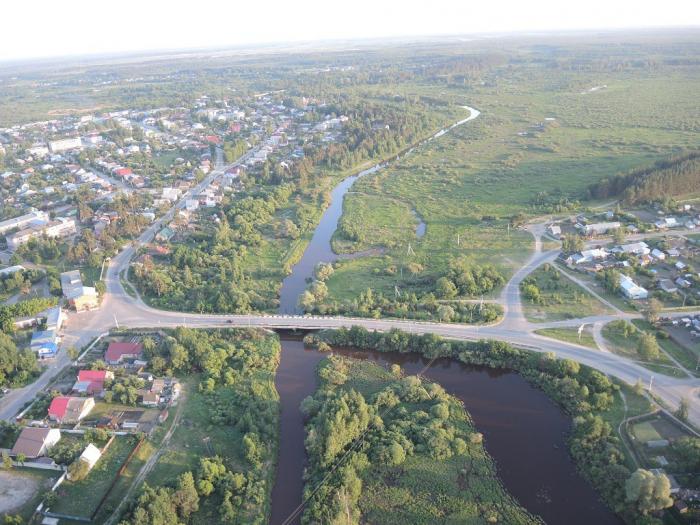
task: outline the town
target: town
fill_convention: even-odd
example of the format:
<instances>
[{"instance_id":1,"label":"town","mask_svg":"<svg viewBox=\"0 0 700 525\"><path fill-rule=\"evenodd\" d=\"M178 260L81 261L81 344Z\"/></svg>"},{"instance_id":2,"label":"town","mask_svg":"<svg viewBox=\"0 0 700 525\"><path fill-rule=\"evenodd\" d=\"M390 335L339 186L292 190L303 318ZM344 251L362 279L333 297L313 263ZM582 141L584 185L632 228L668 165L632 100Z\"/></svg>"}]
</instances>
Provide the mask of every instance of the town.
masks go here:
<instances>
[{"instance_id":1,"label":"town","mask_svg":"<svg viewBox=\"0 0 700 525\"><path fill-rule=\"evenodd\" d=\"M682 27L644 30L354 40L216 49L166 50L28 60L0 54L0 522L7 525L314 524L397 524L448 523L690 525L700 522L700 181L697 32ZM287 26L304 28L309 10L295 7ZM217 7L211 27L233 20L231 8ZM104 23L88 12L86 34ZM73 35L50 31L57 46ZM158 22L165 26L182 14L171 13ZM212 32L188 29L192 40Z\"/></svg>"}]
</instances>

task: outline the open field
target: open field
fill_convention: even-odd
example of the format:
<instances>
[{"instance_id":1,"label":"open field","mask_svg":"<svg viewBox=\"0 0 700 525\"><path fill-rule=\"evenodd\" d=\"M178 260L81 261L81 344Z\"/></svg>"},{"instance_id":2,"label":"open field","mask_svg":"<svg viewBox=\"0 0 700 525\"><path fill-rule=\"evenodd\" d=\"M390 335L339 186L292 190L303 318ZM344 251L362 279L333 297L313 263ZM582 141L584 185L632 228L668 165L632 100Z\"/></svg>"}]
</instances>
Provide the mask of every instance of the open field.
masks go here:
<instances>
[{"instance_id":1,"label":"open field","mask_svg":"<svg viewBox=\"0 0 700 525\"><path fill-rule=\"evenodd\" d=\"M545 264L530 274L521 284L523 307L524 314L528 320L535 322L553 321L565 319L585 317L612 313L610 309L604 305L588 292L562 275L551 264Z\"/></svg>"},{"instance_id":2,"label":"open field","mask_svg":"<svg viewBox=\"0 0 700 525\"><path fill-rule=\"evenodd\" d=\"M641 364L646 367L657 372L676 377L686 377L685 373L675 365L665 352L660 340L656 339L661 349L658 356L650 359L646 359L641 356L638 351L639 343L642 331L632 324L628 323L631 327L626 334L623 325L624 321L616 321L607 324L603 327L602 334L608 343L607 347L614 353L636 360Z\"/></svg>"},{"instance_id":3,"label":"open field","mask_svg":"<svg viewBox=\"0 0 700 525\"><path fill-rule=\"evenodd\" d=\"M361 227L377 200L401 203L416 211L427 224L427 235L413 246L416 256L406 257L406 237L399 233L405 226L405 212L393 206L384 209L389 216L381 217L381 224L398 225L392 233L373 227L378 222L370 217L372 235L367 242L373 245L390 245L402 238L402 245L387 253L388 258L347 261L328 284L333 299L355 295L363 279L378 290L390 290L397 283L411 289L421 289L410 282L402 283L395 277L377 277L372 273L392 263L399 265L414 260L426 267L426 274L439 272L450 258L462 255L498 264L507 275L526 256L530 243L528 236L507 233L507 221L518 213L529 215L576 208L576 202L586 197L586 187L602 177L642 165L693 144L688 117L681 109L698 81L693 73L680 70L663 73L639 72L603 73L609 89L588 95L581 95L582 88L599 81L601 75L582 72L550 72L533 66L508 74L498 70L489 75L487 85L462 90L456 86L442 91L440 97L450 101L464 101L483 112L479 118L423 147L393 166L357 181L343 220ZM662 115L656 120L648 118L647 103L658 106ZM671 90L665 90L671 81L677 82ZM677 99L678 107L667 102ZM455 241L460 234L460 247Z\"/></svg>"}]
</instances>

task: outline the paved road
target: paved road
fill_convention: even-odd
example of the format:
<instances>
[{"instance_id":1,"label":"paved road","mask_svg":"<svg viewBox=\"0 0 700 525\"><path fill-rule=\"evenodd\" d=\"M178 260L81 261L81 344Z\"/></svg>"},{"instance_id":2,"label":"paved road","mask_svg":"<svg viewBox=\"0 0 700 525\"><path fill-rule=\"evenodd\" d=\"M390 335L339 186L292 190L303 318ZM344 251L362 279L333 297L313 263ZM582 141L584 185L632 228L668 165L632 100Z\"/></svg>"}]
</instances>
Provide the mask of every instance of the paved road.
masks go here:
<instances>
[{"instance_id":1,"label":"paved road","mask_svg":"<svg viewBox=\"0 0 700 525\"><path fill-rule=\"evenodd\" d=\"M432 333L455 340L498 339L529 350L553 353L562 358L570 358L631 384L640 380L647 385L653 381L653 392L673 410L679 405L681 397L690 401L689 419L695 425L700 426L700 404L698 400L700 380L693 378L678 379L654 373L633 361L608 352L594 350L580 345L554 340L535 334L534 330L550 327L576 327L583 323L598 324L618 319L620 315L602 315L556 322L531 324L523 317L520 299L519 283L533 270L542 263L555 260L558 250L542 251L541 237L544 231L544 223L526 227L535 238L535 251L525 265L517 271L503 289L498 301L504 307L504 317L500 322L487 326L480 326L396 320L340 317L278 315L219 315L173 312L154 309L126 293L120 281L120 274L126 271L137 247L150 241L158 230L183 206L186 198L202 189L223 172L218 169L180 199L165 216L154 222L139 238L110 261L105 278L107 292L99 311L70 314L66 338L67 344L82 346L94 337L117 325L132 328L148 328L185 326L195 328L224 327L261 327L273 329L315 329L349 327L357 324L369 330L385 331L396 328L413 333ZM63 349L54 364L36 383L10 394L0 401L0 418L10 419L18 412L22 405L44 387L55 372L69 363ZM244 162L250 152L237 161Z\"/></svg>"}]
</instances>

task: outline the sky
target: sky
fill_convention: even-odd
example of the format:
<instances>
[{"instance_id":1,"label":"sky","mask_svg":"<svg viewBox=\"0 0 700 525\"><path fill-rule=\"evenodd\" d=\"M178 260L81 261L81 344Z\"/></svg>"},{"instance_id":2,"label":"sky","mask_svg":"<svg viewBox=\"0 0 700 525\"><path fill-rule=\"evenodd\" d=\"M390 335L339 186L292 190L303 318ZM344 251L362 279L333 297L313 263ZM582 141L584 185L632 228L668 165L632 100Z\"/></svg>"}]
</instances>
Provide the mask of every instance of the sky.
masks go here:
<instances>
[{"instance_id":1,"label":"sky","mask_svg":"<svg viewBox=\"0 0 700 525\"><path fill-rule=\"evenodd\" d=\"M268 43L384 37L590 29L686 26L697 26L700 35L700 0L343 0L211 0L204 2L176 0L54 0L22 1L11 0L2 4L0 32L0 61L30 58L156 50L235 46Z\"/></svg>"}]
</instances>

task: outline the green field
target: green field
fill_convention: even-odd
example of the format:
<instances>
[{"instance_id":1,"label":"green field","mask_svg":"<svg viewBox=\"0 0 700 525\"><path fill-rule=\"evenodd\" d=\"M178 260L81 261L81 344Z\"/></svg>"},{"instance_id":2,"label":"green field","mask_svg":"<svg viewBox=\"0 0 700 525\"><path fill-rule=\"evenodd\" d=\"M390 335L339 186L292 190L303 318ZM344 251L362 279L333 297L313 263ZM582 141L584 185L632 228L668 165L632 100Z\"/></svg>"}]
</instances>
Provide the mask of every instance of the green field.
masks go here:
<instances>
[{"instance_id":1,"label":"green field","mask_svg":"<svg viewBox=\"0 0 700 525\"><path fill-rule=\"evenodd\" d=\"M524 314L528 320L535 322L553 321L612 313L609 309L588 292L561 274L553 265L546 264L533 271L521 284L521 294ZM527 290L532 290L532 297L528 295Z\"/></svg>"},{"instance_id":2,"label":"green field","mask_svg":"<svg viewBox=\"0 0 700 525\"><path fill-rule=\"evenodd\" d=\"M400 247L388 251L387 257L348 261L329 283L332 298L346 298L357 293L363 281L378 291L390 291L396 283L411 287L413 283L374 274L375 269L416 260L424 266L427 274L439 272L450 258L465 254L479 261L493 261L508 274L527 256L531 243L528 235L507 234L506 225L511 216L521 213L530 216L576 208L576 202L586 197L586 187L600 178L647 163L693 144L693 124L683 108L692 103L690 96L699 82L695 71L670 68L663 72L642 72L630 71L597 73L552 71L534 66L493 72L484 86L444 89L439 96L452 102L463 101L482 111L482 116L432 142L393 166L358 181L342 221L362 226L369 221L368 244L386 246L399 242ZM406 209L414 209L427 224L427 235L413 246L416 256L406 257L406 244L411 237L401 233L405 228ZM365 211L374 208L383 197L385 216L375 217ZM607 83L608 89L583 95L584 88ZM652 119L645 107L659 107L658 119ZM557 119L534 129L546 117ZM393 232L376 226L396 224ZM460 234L460 247L455 241ZM522 131L529 135L517 136Z\"/></svg>"},{"instance_id":3,"label":"green field","mask_svg":"<svg viewBox=\"0 0 700 525\"><path fill-rule=\"evenodd\" d=\"M320 366L321 386L314 399L304 403L311 414L307 442L310 465L309 490L324 473L320 466L334 460L333 455L344 450L341 444L350 437L346 433L362 430L363 413L375 414L364 441L368 444L350 456L306 509L304 518L312 522L339 523L347 516L354 522L379 524L446 523L486 523L533 524L541 521L518 505L504 489L497 477L494 463L481 444L481 439L461 402L447 394L436 384L413 377L400 378L396 373L370 362L337 357L324 361ZM414 432L413 426L422 428L424 435Z\"/></svg>"},{"instance_id":4,"label":"green field","mask_svg":"<svg viewBox=\"0 0 700 525\"><path fill-rule=\"evenodd\" d=\"M599 349L594 339L590 327L585 327L579 339L578 329L574 328L551 328L536 330L535 333L544 336L570 343L579 344L597 350Z\"/></svg>"},{"instance_id":5,"label":"green field","mask_svg":"<svg viewBox=\"0 0 700 525\"><path fill-rule=\"evenodd\" d=\"M57 490L57 503L50 508L53 512L82 517L90 517L97 509L100 502L117 476L119 470L136 444L136 436L129 436L116 438L85 479L78 481L66 480Z\"/></svg>"},{"instance_id":6,"label":"green field","mask_svg":"<svg viewBox=\"0 0 700 525\"><path fill-rule=\"evenodd\" d=\"M660 340L657 338L661 350L657 358L646 359L639 355L638 347L642 331L629 323L632 328L627 330L629 334L625 335L624 325L625 321L615 321L605 325L602 331L602 335L608 343L607 348L614 353L637 361L645 367L663 374L678 377L686 377L685 373L675 365L665 352Z\"/></svg>"}]
</instances>

